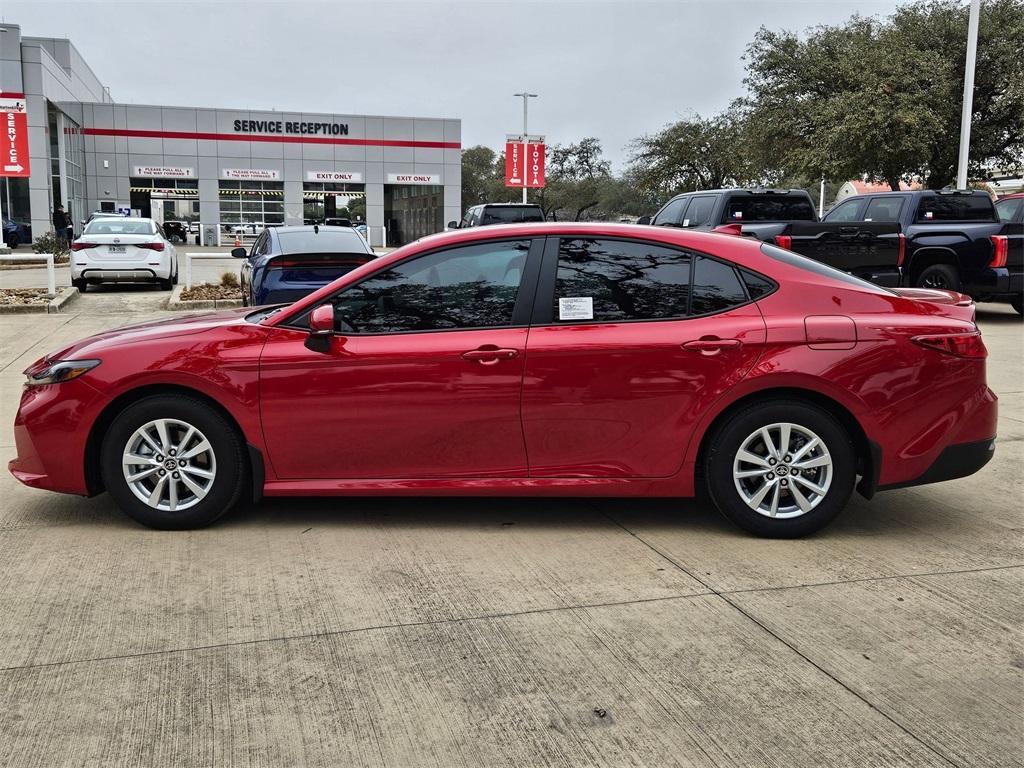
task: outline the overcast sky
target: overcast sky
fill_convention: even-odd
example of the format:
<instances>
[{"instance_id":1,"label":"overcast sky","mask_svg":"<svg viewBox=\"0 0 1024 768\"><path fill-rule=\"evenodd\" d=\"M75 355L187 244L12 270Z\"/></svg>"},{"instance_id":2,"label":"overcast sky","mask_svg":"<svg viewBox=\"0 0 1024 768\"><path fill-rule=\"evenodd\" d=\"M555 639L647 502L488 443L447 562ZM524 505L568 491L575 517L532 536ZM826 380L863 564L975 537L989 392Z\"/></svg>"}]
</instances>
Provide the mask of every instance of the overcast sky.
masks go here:
<instances>
[{"instance_id":1,"label":"overcast sky","mask_svg":"<svg viewBox=\"0 0 1024 768\"><path fill-rule=\"evenodd\" d=\"M506 133L521 131L521 101L511 95L525 88L541 96L530 101L530 133L544 133L550 143L566 143L590 135L598 137L617 170L628 157L630 140L694 112L711 115L742 93L743 51L759 27L801 29L823 23L839 23L854 13L888 16L897 0L854 0L654 2L303 2L175 2L171 0L72 2L4 0L0 9L5 21L21 24L23 36L69 37L118 102L215 107L462 118L464 147L480 144L501 148Z\"/></svg>"}]
</instances>

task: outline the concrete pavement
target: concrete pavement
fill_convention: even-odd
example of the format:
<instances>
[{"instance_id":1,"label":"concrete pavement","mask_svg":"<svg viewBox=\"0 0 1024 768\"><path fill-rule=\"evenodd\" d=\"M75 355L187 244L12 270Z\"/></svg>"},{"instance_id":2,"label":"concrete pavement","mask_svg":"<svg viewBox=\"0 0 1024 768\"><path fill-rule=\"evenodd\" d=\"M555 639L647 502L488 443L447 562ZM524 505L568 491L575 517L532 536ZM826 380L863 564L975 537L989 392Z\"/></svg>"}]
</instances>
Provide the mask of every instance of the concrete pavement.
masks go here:
<instances>
[{"instance_id":1,"label":"concrete pavement","mask_svg":"<svg viewBox=\"0 0 1024 768\"><path fill-rule=\"evenodd\" d=\"M997 456L983 472L961 481L879 494L870 504L855 496L848 510L820 536L798 541L764 541L744 536L701 501L449 499L273 499L200 532L169 533L144 530L120 514L106 496L85 500L25 489L4 472L0 486L0 765L279 766L1008 766L1024 762L1024 600L1021 589L1024 570L1024 324L1007 306L982 305L978 314L990 353L990 382L1002 399ZM167 313L159 309L160 292L113 290L83 296L69 315L0 316L0 423L12 422L25 366L42 354L89 333ZM0 456L14 455L10 427L0 430Z\"/></svg>"}]
</instances>

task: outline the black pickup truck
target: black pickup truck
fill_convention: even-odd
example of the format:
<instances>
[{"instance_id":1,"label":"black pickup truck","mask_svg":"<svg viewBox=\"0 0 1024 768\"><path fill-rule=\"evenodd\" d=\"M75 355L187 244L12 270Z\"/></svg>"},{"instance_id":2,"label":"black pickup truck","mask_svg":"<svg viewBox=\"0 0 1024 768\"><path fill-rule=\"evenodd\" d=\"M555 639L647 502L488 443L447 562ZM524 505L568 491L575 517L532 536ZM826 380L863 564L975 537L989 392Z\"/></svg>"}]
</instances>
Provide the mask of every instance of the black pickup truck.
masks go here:
<instances>
[{"instance_id":1,"label":"black pickup truck","mask_svg":"<svg viewBox=\"0 0 1024 768\"><path fill-rule=\"evenodd\" d=\"M886 222L819 223L811 198L806 191L797 189L719 189L681 194L671 199L652 217L643 217L637 223L709 230L758 238L880 284L894 287L902 284L903 243L899 224Z\"/></svg>"},{"instance_id":2,"label":"black pickup truck","mask_svg":"<svg viewBox=\"0 0 1024 768\"><path fill-rule=\"evenodd\" d=\"M898 223L905 239L904 286L951 289L968 294L978 301L1007 301L1020 309L1024 263L1024 246L1014 227L998 219L992 200L986 192L978 190L888 192L847 197L823 216L823 223L856 226L880 222Z\"/></svg>"}]
</instances>

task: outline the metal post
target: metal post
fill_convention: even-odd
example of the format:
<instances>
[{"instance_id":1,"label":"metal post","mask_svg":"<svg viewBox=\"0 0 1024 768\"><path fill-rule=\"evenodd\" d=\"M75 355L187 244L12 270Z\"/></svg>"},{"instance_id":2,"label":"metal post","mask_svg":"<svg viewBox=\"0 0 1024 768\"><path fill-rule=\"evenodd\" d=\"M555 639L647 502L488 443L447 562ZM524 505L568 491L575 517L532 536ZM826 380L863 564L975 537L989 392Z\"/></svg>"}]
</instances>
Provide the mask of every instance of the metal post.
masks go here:
<instances>
[{"instance_id":1,"label":"metal post","mask_svg":"<svg viewBox=\"0 0 1024 768\"><path fill-rule=\"evenodd\" d=\"M820 186L819 209L819 218L823 217L824 213L825 194L826 188L826 183L825 176L822 174Z\"/></svg>"},{"instance_id":2,"label":"metal post","mask_svg":"<svg viewBox=\"0 0 1024 768\"><path fill-rule=\"evenodd\" d=\"M973 94L980 9L980 0L971 0L969 15L969 23L965 67L959 153L957 180L957 189L963 189L967 188L967 181L973 99Z\"/></svg>"},{"instance_id":3,"label":"metal post","mask_svg":"<svg viewBox=\"0 0 1024 768\"><path fill-rule=\"evenodd\" d=\"M191 266L192 262L191 253L187 252L185 254L185 289L191 288Z\"/></svg>"},{"instance_id":4,"label":"metal post","mask_svg":"<svg viewBox=\"0 0 1024 768\"><path fill-rule=\"evenodd\" d=\"M46 259L47 269L47 288L48 296L56 296L55 275L54 254L44 254Z\"/></svg>"},{"instance_id":5,"label":"metal post","mask_svg":"<svg viewBox=\"0 0 1024 768\"><path fill-rule=\"evenodd\" d=\"M513 94L523 98L523 156L522 160L523 164L523 179L522 202L527 204L528 182L527 170L528 154L528 99L537 97L537 94L525 92Z\"/></svg>"}]
</instances>

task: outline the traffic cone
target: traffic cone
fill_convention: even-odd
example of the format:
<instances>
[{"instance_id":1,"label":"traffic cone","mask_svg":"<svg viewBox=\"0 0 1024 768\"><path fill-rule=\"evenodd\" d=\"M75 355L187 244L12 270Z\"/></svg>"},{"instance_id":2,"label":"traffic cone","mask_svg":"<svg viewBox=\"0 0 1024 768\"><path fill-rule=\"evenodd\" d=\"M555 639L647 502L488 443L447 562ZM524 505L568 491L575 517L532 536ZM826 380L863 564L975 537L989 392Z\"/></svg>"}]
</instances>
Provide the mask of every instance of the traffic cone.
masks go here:
<instances>
[{"instance_id":1,"label":"traffic cone","mask_svg":"<svg viewBox=\"0 0 1024 768\"><path fill-rule=\"evenodd\" d=\"M240 236L237 232L235 236L234 247L240 247L241 245L241 241Z\"/></svg>"}]
</instances>

